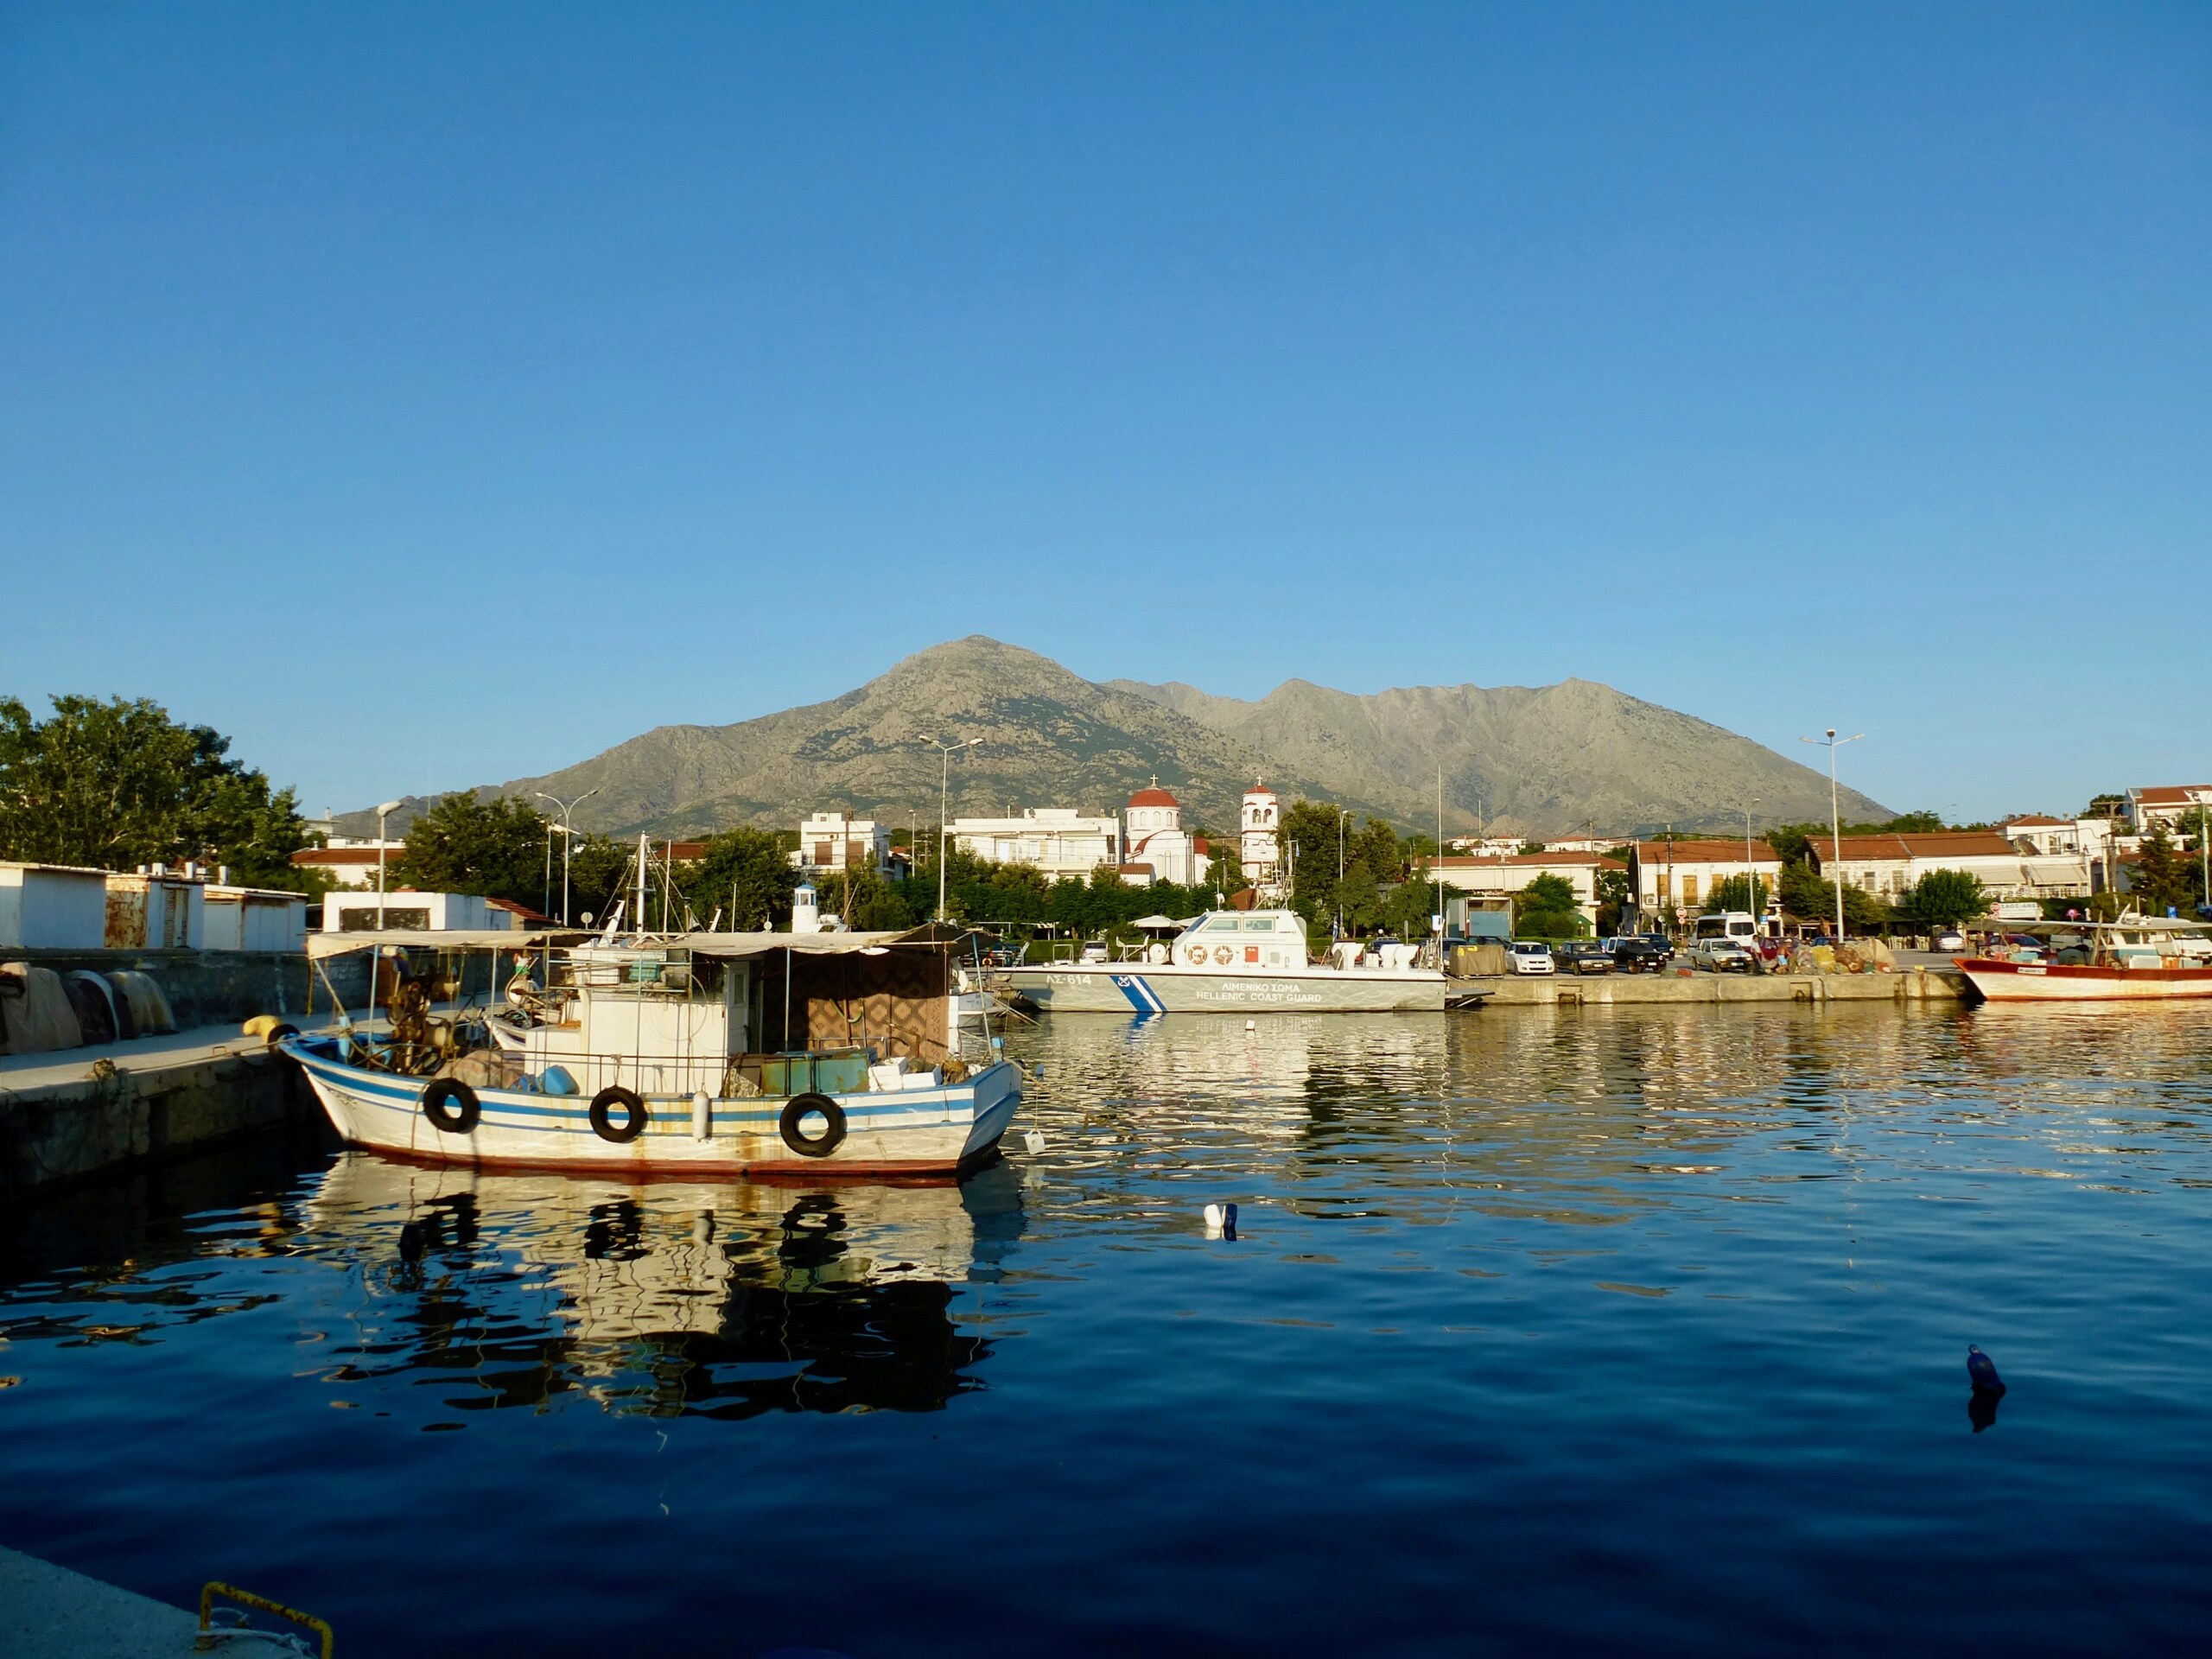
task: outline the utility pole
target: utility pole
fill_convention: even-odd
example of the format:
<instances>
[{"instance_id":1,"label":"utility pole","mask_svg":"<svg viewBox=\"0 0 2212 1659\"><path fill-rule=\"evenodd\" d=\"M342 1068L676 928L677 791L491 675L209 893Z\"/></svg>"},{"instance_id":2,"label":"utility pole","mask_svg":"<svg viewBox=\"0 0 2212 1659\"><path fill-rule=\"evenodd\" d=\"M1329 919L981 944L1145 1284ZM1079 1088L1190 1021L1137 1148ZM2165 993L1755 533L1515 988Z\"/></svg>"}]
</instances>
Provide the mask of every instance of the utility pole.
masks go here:
<instances>
[{"instance_id":1,"label":"utility pole","mask_svg":"<svg viewBox=\"0 0 2212 1659\"><path fill-rule=\"evenodd\" d=\"M946 901L947 818L949 791L949 766L950 755L979 746L983 741L978 737L947 745L931 734L923 734L917 741L936 748L941 754L940 835L938 856L939 889L936 918L940 921L948 919Z\"/></svg>"},{"instance_id":2,"label":"utility pole","mask_svg":"<svg viewBox=\"0 0 2212 1659\"><path fill-rule=\"evenodd\" d=\"M1800 741L1825 745L1829 753L1831 775L1832 837L1836 912L1836 938L1840 944L1845 936L1843 888L1840 854L1840 818L1835 750L1846 743L1863 740L1864 733L1841 739L1838 739L1836 728L1826 728L1825 740L1802 736Z\"/></svg>"},{"instance_id":3,"label":"utility pole","mask_svg":"<svg viewBox=\"0 0 2212 1659\"><path fill-rule=\"evenodd\" d=\"M534 791L539 798L547 799L561 809L563 841L563 882L561 920L564 927L569 925L570 885L570 868L573 839L571 817L574 808L600 791L597 786L566 804L543 791Z\"/></svg>"}]
</instances>

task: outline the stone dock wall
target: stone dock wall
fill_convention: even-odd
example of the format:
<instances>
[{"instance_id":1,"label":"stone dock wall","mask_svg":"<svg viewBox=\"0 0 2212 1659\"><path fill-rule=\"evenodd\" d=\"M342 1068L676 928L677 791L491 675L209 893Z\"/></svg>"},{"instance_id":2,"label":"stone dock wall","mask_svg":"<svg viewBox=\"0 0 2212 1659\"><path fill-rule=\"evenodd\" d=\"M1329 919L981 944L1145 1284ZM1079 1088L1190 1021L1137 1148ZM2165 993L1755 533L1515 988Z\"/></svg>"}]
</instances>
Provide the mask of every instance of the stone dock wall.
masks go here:
<instances>
[{"instance_id":1,"label":"stone dock wall","mask_svg":"<svg viewBox=\"0 0 2212 1659\"><path fill-rule=\"evenodd\" d=\"M153 950L11 951L10 960L28 960L59 972L77 969L145 971L160 984L181 1029L177 1034L0 1059L0 1194L16 1194L167 1157L232 1138L310 1118L317 1109L298 1069L240 1033L239 1023L259 1014L274 1014L304 1027L310 1023L309 965L302 955ZM335 988L359 1012L366 988L367 958L359 956L325 963ZM331 988L317 976L312 1001L313 1023L322 1024L331 1014Z\"/></svg>"},{"instance_id":2,"label":"stone dock wall","mask_svg":"<svg viewBox=\"0 0 2212 1659\"><path fill-rule=\"evenodd\" d=\"M1955 1003L1967 995L1964 976L1954 969L1915 967L1888 974L1829 975L1618 975L1490 977L1454 982L1490 991L1484 1007L1719 1004L1819 1004L1835 1002Z\"/></svg>"}]
</instances>

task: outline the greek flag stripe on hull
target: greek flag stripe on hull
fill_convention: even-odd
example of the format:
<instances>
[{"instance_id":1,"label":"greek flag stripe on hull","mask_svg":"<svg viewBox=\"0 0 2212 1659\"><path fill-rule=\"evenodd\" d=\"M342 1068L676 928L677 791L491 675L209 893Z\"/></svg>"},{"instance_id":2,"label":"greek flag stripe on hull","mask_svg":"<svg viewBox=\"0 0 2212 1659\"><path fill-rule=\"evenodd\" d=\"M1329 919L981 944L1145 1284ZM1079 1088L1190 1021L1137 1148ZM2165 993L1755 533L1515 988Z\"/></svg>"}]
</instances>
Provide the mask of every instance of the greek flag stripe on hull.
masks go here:
<instances>
[{"instance_id":1,"label":"greek flag stripe on hull","mask_svg":"<svg viewBox=\"0 0 2212 1659\"><path fill-rule=\"evenodd\" d=\"M1141 976L1116 974L1111 978L1135 1011L1141 1014L1158 1014L1165 1012L1165 1005Z\"/></svg>"}]
</instances>

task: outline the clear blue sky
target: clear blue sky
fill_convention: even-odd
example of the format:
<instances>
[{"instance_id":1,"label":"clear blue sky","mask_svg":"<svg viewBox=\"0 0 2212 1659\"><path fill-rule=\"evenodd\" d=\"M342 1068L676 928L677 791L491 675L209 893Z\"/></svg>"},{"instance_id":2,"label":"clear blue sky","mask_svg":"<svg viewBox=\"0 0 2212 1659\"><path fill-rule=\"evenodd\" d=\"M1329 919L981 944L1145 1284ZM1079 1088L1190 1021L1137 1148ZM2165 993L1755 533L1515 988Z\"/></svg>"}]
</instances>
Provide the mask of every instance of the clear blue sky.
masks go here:
<instances>
[{"instance_id":1,"label":"clear blue sky","mask_svg":"<svg viewBox=\"0 0 2212 1659\"><path fill-rule=\"evenodd\" d=\"M661 721L723 722L845 691L918 647L976 631L1027 645L1092 677L1177 678L1248 696L1294 676L1344 688L1597 678L1797 753L1800 732L1865 730L1846 776L1884 800L1968 813L2078 806L2093 788L2212 777L2212 7L2171 6L515 7L65 5L0 11L0 690L141 694L236 734L238 752L321 808L550 770Z\"/></svg>"}]
</instances>

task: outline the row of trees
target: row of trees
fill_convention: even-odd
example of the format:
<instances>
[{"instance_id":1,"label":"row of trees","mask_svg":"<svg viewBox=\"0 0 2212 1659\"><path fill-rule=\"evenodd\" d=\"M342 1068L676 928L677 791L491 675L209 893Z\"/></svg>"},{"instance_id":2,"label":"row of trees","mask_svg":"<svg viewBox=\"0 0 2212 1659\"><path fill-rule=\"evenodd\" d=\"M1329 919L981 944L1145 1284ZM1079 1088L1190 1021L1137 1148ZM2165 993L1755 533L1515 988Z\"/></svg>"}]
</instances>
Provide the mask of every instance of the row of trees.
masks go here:
<instances>
[{"instance_id":1,"label":"row of trees","mask_svg":"<svg viewBox=\"0 0 2212 1659\"><path fill-rule=\"evenodd\" d=\"M0 696L0 858L124 870L155 862L227 867L233 882L318 893L329 885L318 873L296 869L289 859L309 840L292 790L273 790L266 775L230 757L230 740L207 726L183 726L152 701L63 696L52 698L50 716L41 720L18 698Z\"/></svg>"}]
</instances>

